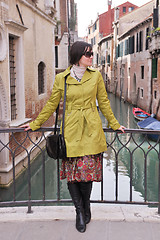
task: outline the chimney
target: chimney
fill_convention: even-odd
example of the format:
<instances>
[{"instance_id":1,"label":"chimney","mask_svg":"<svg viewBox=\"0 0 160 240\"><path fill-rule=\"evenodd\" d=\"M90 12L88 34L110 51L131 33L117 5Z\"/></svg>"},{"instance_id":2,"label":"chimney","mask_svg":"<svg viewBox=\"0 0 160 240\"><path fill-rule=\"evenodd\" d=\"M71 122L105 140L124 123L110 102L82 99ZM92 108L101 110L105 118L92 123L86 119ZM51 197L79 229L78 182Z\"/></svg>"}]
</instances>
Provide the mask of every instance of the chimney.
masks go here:
<instances>
[{"instance_id":1,"label":"chimney","mask_svg":"<svg viewBox=\"0 0 160 240\"><path fill-rule=\"evenodd\" d=\"M108 11L110 11L111 10L112 0L108 0Z\"/></svg>"}]
</instances>

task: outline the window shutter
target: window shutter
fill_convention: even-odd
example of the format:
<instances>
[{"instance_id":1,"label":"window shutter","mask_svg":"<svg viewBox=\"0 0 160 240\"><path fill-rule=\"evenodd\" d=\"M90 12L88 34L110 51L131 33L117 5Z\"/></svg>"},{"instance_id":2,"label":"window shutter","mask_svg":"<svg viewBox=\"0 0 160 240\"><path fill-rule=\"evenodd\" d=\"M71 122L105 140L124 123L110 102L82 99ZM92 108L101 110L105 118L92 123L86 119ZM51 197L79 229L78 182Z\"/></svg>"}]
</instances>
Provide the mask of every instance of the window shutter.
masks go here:
<instances>
[{"instance_id":1,"label":"window shutter","mask_svg":"<svg viewBox=\"0 0 160 240\"><path fill-rule=\"evenodd\" d=\"M110 64L110 55L107 55L107 63Z\"/></svg>"},{"instance_id":2,"label":"window shutter","mask_svg":"<svg viewBox=\"0 0 160 240\"><path fill-rule=\"evenodd\" d=\"M149 36L149 27L147 28L146 29L146 51L149 47L149 38L148 40L147 36Z\"/></svg>"},{"instance_id":3,"label":"window shutter","mask_svg":"<svg viewBox=\"0 0 160 240\"><path fill-rule=\"evenodd\" d=\"M157 78L157 58L153 58L155 59L152 59L152 78Z\"/></svg>"},{"instance_id":4,"label":"window shutter","mask_svg":"<svg viewBox=\"0 0 160 240\"><path fill-rule=\"evenodd\" d=\"M158 8L154 8L153 13L153 27L156 28L158 27Z\"/></svg>"},{"instance_id":5,"label":"window shutter","mask_svg":"<svg viewBox=\"0 0 160 240\"><path fill-rule=\"evenodd\" d=\"M121 42L120 45L120 57L124 56L123 55L123 42Z\"/></svg>"},{"instance_id":6,"label":"window shutter","mask_svg":"<svg viewBox=\"0 0 160 240\"><path fill-rule=\"evenodd\" d=\"M129 54L133 53L132 52L132 44L131 37L129 37Z\"/></svg>"},{"instance_id":7,"label":"window shutter","mask_svg":"<svg viewBox=\"0 0 160 240\"><path fill-rule=\"evenodd\" d=\"M140 31L139 34L139 52L142 51L143 51L143 31Z\"/></svg>"},{"instance_id":8,"label":"window shutter","mask_svg":"<svg viewBox=\"0 0 160 240\"><path fill-rule=\"evenodd\" d=\"M128 39L126 39L125 42L125 55L128 55L129 51L127 50L129 50L128 45Z\"/></svg>"},{"instance_id":9,"label":"window shutter","mask_svg":"<svg viewBox=\"0 0 160 240\"><path fill-rule=\"evenodd\" d=\"M139 50L139 36L137 32L136 46L136 52L140 51Z\"/></svg>"},{"instance_id":10,"label":"window shutter","mask_svg":"<svg viewBox=\"0 0 160 240\"><path fill-rule=\"evenodd\" d=\"M132 53L136 52L135 51L135 36L132 36Z\"/></svg>"}]
</instances>

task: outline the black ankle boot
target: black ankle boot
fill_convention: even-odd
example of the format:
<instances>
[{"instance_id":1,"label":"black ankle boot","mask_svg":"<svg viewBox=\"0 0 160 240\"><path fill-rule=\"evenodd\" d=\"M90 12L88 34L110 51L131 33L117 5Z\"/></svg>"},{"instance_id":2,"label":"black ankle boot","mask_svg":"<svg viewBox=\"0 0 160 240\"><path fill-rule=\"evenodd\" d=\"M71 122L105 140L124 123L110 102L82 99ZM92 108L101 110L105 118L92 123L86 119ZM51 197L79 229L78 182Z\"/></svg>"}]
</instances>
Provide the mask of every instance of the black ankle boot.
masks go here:
<instances>
[{"instance_id":1,"label":"black ankle boot","mask_svg":"<svg viewBox=\"0 0 160 240\"><path fill-rule=\"evenodd\" d=\"M78 182L70 183L69 181L68 186L68 187L71 197L76 209L76 229L80 232L82 233L86 231L86 225L84 217L84 214L83 205L81 193L79 188L79 184Z\"/></svg>"},{"instance_id":2,"label":"black ankle boot","mask_svg":"<svg viewBox=\"0 0 160 240\"><path fill-rule=\"evenodd\" d=\"M80 190L82 194L83 204L84 209L85 223L88 224L90 222L91 218L90 202L90 197L92 189L92 182L80 182Z\"/></svg>"}]
</instances>

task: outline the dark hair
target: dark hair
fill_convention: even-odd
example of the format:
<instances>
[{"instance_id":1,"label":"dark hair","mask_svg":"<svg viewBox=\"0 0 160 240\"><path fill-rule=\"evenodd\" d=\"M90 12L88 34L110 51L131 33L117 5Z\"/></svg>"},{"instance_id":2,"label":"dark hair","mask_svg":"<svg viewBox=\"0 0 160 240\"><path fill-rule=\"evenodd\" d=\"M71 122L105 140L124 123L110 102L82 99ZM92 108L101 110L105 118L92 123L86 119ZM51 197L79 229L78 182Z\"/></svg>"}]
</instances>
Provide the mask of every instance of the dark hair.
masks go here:
<instances>
[{"instance_id":1,"label":"dark hair","mask_svg":"<svg viewBox=\"0 0 160 240\"><path fill-rule=\"evenodd\" d=\"M89 47L89 51L93 50L92 49L92 45L86 42L82 41L76 41L76 43L75 41L71 47L69 54L70 59L70 63L71 65L76 64L77 64L83 55L87 50Z\"/></svg>"}]
</instances>

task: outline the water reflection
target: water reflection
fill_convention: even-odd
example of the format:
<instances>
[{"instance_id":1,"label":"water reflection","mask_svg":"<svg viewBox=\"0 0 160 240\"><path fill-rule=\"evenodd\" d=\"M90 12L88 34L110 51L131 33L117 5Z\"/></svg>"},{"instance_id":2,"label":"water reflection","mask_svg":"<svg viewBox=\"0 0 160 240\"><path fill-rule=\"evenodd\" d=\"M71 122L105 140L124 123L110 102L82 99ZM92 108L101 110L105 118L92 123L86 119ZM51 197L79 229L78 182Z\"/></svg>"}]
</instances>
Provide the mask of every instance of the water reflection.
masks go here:
<instances>
[{"instance_id":1,"label":"water reflection","mask_svg":"<svg viewBox=\"0 0 160 240\"><path fill-rule=\"evenodd\" d=\"M133 135L134 140L135 141L131 140L126 144L128 140L130 136L129 134L120 134L119 138L122 143L126 145L126 148L121 149L118 155L118 179L119 183L118 196L118 200L129 200L130 182L130 171L131 165L130 158L132 154L133 164L132 179L133 177L132 187L133 201L144 201L145 194L144 190L145 184L145 177L144 173L146 164L147 174L146 178L147 190L147 195L146 197L148 201L158 201L158 152L159 146L154 147L155 143L151 141L145 141L139 149L134 149L141 143L145 136L138 134ZM128 103L120 102L114 95L110 94L109 96L112 108L115 115L121 124L131 129L137 128L136 121L133 116L132 111L132 107ZM105 186L107 186L107 178L109 182L108 187L109 191L108 196L106 190L106 199L116 199L110 197L115 195L115 168L116 168L114 151L108 148L106 160L104 160L104 176ZM114 137L114 133L110 134L110 136L107 132L106 137L108 142L112 141ZM114 146L117 150L121 148L121 144L117 141ZM102 116L103 123L106 127L106 122ZM109 175L113 175L112 176L109 181ZM145 161L145 154L146 156L146 163ZM109 193L112 192L112 194Z\"/></svg>"},{"instance_id":2,"label":"water reflection","mask_svg":"<svg viewBox=\"0 0 160 240\"><path fill-rule=\"evenodd\" d=\"M117 141L113 144L116 151L120 150L118 154L118 200L125 201L129 201L130 191L130 174L131 164L130 157L132 154L133 164L132 162L133 168L132 174L133 178L132 187L132 201L144 201L145 194L144 190L145 180L144 174L145 168L145 154L147 154L146 160L147 176L146 183L147 181L147 200L152 201L158 201L158 161L157 146L154 150L150 145L154 146L155 142L145 143L139 149L134 150L144 137L143 135L137 134L134 135L135 142L132 140L128 142L131 134L120 134L118 139L122 142ZM107 151L104 155L103 170L104 168L104 200L115 200L115 185L116 179L115 175L116 169L115 152L109 147ZM116 117L121 124L131 129L137 128L136 121L133 116L132 111L132 106L120 100L113 95L109 94L112 109ZM42 158L41 154L31 165L31 199L43 199L43 188L42 177L43 175ZM45 184L46 192L46 199L57 199L57 167L56 162L47 156L46 155L45 168L45 176L46 180ZM16 180L16 200L25 200L28 196L27 171L24 171L22 175ZM0 200L3 201L13 200L13 185L8 189L0 189ZM70 198L65 180L60 182L60 197L66 199ZM94 183L91 199L95 200L100 199L100 183ZM115 136L115 133L106 133L107 142L112 142ZM101 113L102 122L104 127L107 127L107 122ZM121 149L122 145L121 142L126 143L126 148Z\"/></svg>"}]
</instances>

